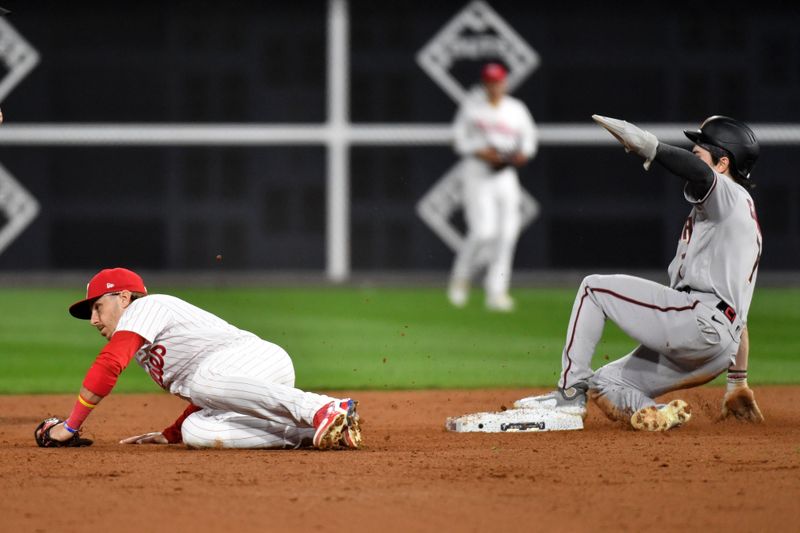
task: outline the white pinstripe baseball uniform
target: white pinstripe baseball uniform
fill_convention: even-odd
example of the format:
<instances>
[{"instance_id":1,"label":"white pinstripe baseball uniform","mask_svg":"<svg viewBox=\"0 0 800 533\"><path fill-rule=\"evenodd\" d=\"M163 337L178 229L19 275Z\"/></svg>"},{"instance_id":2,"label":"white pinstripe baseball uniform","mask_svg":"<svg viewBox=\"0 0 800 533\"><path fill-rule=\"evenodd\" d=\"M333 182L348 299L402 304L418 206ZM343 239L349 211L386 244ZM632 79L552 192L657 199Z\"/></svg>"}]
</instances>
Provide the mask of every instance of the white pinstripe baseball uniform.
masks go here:
<instances>
[{"instance_id":1,"label":"white pinstripe baseball uniform","mask_svg":"<svg viewBox=\"0 0 800 533\"><path fill-rule=\"evenodd\" d=\"M197 447L285 448L306 445L314 435L313 418L316 411L335 399L294 388L295 375L291 359L281 347L235 327L216 316L173 296L155 294L136 299L127 307L119 321L116 331L132 331L147 341L135 355L136 362L144 368L158 385L174 394L187 399L203 410L190 415L184 422L182 429L184 443Z\"/></svg>"},{"instance_id":2,"label":"white pinstripe baseball uniform","mask_svg":"<svg viewBox=\"0 0 800 533\"><path fill-rule=\"evenodd\" d=\"M485 288L490 298L507 294L510 284L514 252L520 228L521 191L516 168L511 165L497 171L487 163L474 156L477 151L492 147L505 156L518 152L529 158L535 157L537 149L537 134L533 118L525 105L518 99L505 94L496 106L491 104L484 89L480 87L472 91L460 108L453 124L456 152L463 157L459 167L464 189L464 207L468 230L464 245L455 258L450 282L468 282L482 266L486 248L490 249Z\"/></svg>"}]
</instances>

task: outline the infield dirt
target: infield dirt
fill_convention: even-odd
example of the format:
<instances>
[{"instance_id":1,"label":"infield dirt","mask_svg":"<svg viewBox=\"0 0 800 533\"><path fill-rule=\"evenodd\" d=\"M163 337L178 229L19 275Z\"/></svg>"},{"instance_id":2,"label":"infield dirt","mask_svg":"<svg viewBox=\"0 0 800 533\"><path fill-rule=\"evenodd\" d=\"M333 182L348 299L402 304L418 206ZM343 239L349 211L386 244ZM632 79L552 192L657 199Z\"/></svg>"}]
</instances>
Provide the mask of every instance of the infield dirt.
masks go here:
<instances>
[{"instance_id":1,"label":"infield dirt","mask_svg":"<svg viewBox=\"0 0 800 533\"><path fill-rule=\"evenodd\" d=\"M793 529L800 521L800 389L796 387L757 387L756 395L767 422L757 425L717 420L722 388L702 388L669 395L687 400L693 406L693 418L686 426L664 433L640 433L610 422L592 405L583 431L524 434L453 434L443 430L446 416L500 409L533 390L355 392L364 421L366 448L356 451L271 451L189 450L179 445L118 445L119 438L164 428L183 410L183 401L168 395L110 395L89 419L85 434L96 439L94 447L79 449L38 449L31 434L38 421L49 415L64 415L71 407L75 396L0 396L0 471L2 531L221 531L232 532L267 531L611 531L764 531Z\"/></svg>"}]
</instances>

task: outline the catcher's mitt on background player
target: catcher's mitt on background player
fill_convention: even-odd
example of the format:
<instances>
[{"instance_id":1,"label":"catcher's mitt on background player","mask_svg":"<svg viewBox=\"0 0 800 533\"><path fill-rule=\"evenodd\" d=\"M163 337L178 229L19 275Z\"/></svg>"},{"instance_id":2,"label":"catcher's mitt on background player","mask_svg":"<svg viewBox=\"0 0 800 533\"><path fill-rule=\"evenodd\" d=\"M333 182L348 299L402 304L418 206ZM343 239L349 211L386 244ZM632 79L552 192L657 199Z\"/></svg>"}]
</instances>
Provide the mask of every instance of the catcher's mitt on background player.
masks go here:
<instances>
[{"instance_id":1,"label":"catcher's mitt on background player","mask_svg":"<svg viewBox=\"0 0 800 533\"><path fill-rule=\"evenodd\" d=\"M60 418L49 418L42 421L37 427L34 432L35 439L39 447L80 447L89 446L94 442L90 439L82 438L77 430L69 439L63 441L54 440L50 436L50 430L55 426L63 422Z\"/></svg>"}]
</instances>

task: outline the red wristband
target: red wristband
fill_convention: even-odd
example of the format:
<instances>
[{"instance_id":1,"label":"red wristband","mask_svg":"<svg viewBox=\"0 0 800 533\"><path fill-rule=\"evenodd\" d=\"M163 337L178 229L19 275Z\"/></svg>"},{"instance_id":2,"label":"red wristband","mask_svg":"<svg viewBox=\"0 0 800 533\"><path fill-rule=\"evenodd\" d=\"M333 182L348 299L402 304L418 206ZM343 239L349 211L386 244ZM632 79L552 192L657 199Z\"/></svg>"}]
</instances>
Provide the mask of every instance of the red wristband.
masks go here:
<instances>
[{"instance_id":1,"label":"red wristband","mask_svg":"<svg viewBox=\"0 0 800 533\"><path fill-rule=\"evenodd\" d=\"M69 417L66 421L66 424L72 429L77 431L96 405L97 404L92 404L87 401L79 394L77 400Z\"/></svg>"}]
</instances>

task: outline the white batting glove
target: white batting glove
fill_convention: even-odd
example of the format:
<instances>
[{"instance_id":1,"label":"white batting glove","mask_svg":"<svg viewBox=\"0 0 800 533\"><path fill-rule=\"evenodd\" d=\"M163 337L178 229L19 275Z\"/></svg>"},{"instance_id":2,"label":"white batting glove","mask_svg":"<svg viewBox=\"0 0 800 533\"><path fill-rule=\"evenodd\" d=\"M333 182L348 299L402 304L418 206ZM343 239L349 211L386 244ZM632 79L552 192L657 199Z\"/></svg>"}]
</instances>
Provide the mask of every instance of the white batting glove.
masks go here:
<instances>
[{"instance_id":1,"label":"white batting glove","mask_svg":"<svg viewBox=\"0 0 800 533\"><path fill-rule=\"evenodd\" d=\"M622 144L627 152L633 152L645 158L644 166L645 170L649 170L650 165L656 155L657 146L659 142L655 135L623 120L600 116L601 115L592 115L592 119L607 130Z\"/></svg>"}]
</instances>

